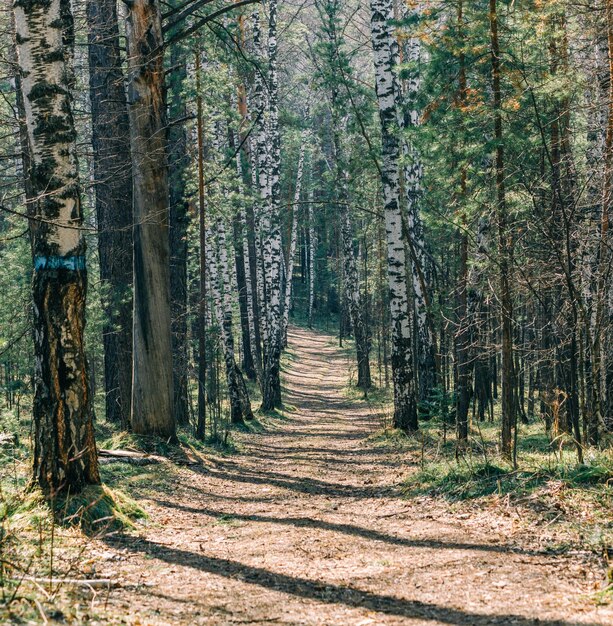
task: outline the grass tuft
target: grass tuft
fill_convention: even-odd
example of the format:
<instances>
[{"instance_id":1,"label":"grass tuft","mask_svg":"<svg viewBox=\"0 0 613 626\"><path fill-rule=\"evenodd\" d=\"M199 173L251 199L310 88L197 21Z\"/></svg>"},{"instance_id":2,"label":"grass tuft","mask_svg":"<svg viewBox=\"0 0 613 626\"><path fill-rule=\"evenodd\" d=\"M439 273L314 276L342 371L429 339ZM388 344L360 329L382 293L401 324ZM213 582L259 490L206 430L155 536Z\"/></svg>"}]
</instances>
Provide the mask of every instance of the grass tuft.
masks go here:
<instances>
[{"instance_id":1,"label":"grass tuft","mask_svg":"<svg viewBox=\"0 0 613 626\"><path fill-rule=\"evenodd\" d=\"M106 485L86 487L81 493L72 496L68 496L56 502L56 515L62 523L78 527L88 534L100 534L106 532L122 530L128 530L136 528L135 521L148 518L145 512L137 502L118 489L113 489Z\"/></svg>"}]
</instances>

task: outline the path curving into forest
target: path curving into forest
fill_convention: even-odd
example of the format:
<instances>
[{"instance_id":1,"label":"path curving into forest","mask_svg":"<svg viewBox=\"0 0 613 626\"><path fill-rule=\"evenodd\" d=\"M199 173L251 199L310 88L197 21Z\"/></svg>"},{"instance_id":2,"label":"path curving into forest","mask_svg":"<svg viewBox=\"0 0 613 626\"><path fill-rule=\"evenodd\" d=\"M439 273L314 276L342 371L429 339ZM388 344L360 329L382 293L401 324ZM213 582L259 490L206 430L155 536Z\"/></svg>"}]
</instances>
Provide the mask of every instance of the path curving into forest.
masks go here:
<instances>
[{"instance_id":1,"label":"path curving into forest","mask_svg":"<svg viewBox=\"0 0 613 626\"><path fill-rule=\"evenodd\" d=\"M290 329L290 365L285 377L287 403L296 407L288 419L277 421L263 433L240 435L241 454L182 469L174 484L147 507L152 521L139 537L115 537L102 546L119 560L109 558L102 573L120 578L122 585L111 592L106 608L110 623L145 624L319 624L323 625L412 624L542 624L613 624L611 609L597 608L584 597L593 591L594 567L577 556L554 556L510 540L512 520L487 512L477 521L452 514L448 505L426 498L408 500L400 498L400 482L414 466L410 456L372 446L367 437L379 427L379 419L363 400L349 398L346 392L349 365L331 337L294 327Z\"/></svg>"}]
</instances>

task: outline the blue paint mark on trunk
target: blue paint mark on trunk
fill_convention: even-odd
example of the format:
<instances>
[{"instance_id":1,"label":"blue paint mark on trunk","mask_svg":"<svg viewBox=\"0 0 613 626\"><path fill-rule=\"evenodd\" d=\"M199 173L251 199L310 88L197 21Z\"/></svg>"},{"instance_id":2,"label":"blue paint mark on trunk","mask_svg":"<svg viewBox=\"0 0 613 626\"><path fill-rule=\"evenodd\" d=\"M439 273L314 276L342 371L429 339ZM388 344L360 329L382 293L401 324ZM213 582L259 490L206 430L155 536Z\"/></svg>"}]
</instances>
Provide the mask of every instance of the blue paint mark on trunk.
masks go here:
<instances>
[{"instance_id":1,"label":"blue paint mark on trunk","mask_svg":"<svg viewBox=\"0 0 613 626\"><path fill-rule=\"evenodd\" d=\"M34 267L35 271L52 270L66 269L72 271L86 271L86 260L85 256L71 256L67 257L57 256L36 256L34 259Z\"/></svg>"}]
</instances>

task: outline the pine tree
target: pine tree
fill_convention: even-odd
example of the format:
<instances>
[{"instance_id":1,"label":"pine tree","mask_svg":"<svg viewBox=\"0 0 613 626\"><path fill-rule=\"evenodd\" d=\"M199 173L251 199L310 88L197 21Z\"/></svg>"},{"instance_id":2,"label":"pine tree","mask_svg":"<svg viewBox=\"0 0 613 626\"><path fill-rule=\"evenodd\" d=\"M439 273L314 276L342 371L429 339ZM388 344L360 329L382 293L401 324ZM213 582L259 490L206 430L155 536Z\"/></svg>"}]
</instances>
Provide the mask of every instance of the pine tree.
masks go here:
<instances>
[{"instance_id":1,"label":"pine tree","mask_svg":"<svg viewBox=\"0 0 613 626\"><path fill-rule=\"evenodd\" d=\"M168 206L169 190L166 145L167 127L164 76L162 28L159 2L151 0L135 0L128 6L127 33L129 80L128 87L134 191L134 340L132 406L132 428L137 434L156 435L173 440L176 435L173 396L168 220Z\"/></svg>"}]
</instances>

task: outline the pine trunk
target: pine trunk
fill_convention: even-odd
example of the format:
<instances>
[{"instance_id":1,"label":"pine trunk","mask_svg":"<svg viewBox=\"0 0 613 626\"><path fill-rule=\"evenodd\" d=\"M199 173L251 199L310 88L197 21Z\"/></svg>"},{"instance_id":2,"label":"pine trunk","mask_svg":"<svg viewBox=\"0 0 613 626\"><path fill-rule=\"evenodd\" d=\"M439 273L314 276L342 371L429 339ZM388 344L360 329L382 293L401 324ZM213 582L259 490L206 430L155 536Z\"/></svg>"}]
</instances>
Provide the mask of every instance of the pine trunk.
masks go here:
<instances>
[{"instance_id":1,"label":"pine trunk","mask_svg":"<svg viewBox=\"0 0 613 626\"><path fill-rule=\"evenodd\" d=\"M131 163L130 156L128 112L120 50L116 0L88 0L87 5L89 67L93 157L95 181L100 276L104 289L107 316L103 331L106 413L107 419L128 429L130 422L132 367L132 224L133 220Z\"/></svg>"},{"instance_id":2,"label":"pine trunk","mask_svg":"<svg viewBox=\"0 0 613 626\"><path fill-rule=\"evenodd\" d=\"M513 361L512 300L510 284L509 249L509 238L507 220L504 150L502 120L501 61L498 31L497 0L490 0L489 6L492 76L492 86L494 110L494 136L496 144L495 170L496 174L496 202L498 229L498 241L502 347L502 366L501 370L502 388L502 414L501 449L505 455L511 456L513 451L513 433L516 423L516 412L514 404L514 372Z\"/></svg>"},{"instance_id":3,"label":"pine trunk","mask_svg":"<svg viewBox=\"0 0 613 626\"><path fill-rule=\"evenodd\" d=\"M179 121L187 116L187 109L185 105L184 90L187 74L187 52L181 43L171 45L170 51L170 63L173 69L169 74L169 114L172 122L169 128L169 231L172 352L174 413L177 424L186 425L189 421L188 390L188 372L189 366L188 343L188 280L187 276L189 212L188 193L186 186L190 161L188 150L188 140L185 124Z\"/></svg>"},{"instance_id":4,"label":"pine trunk","mask_svg":"<svg viewBox=\"0 0 613 626\"><path fill-rule=\"evenodd\" d=\"M167 129L163 58L163 44L160 8L157 0L135 0L128 5L126 32L127 36L129 79L128 90L134 187L134 338L133 361L132 422L133 431L139 434L156 435L172 440L176 438L173 395L169 254L168 209L169 185L166 157Z\"/></svg>"}]
</instances>

